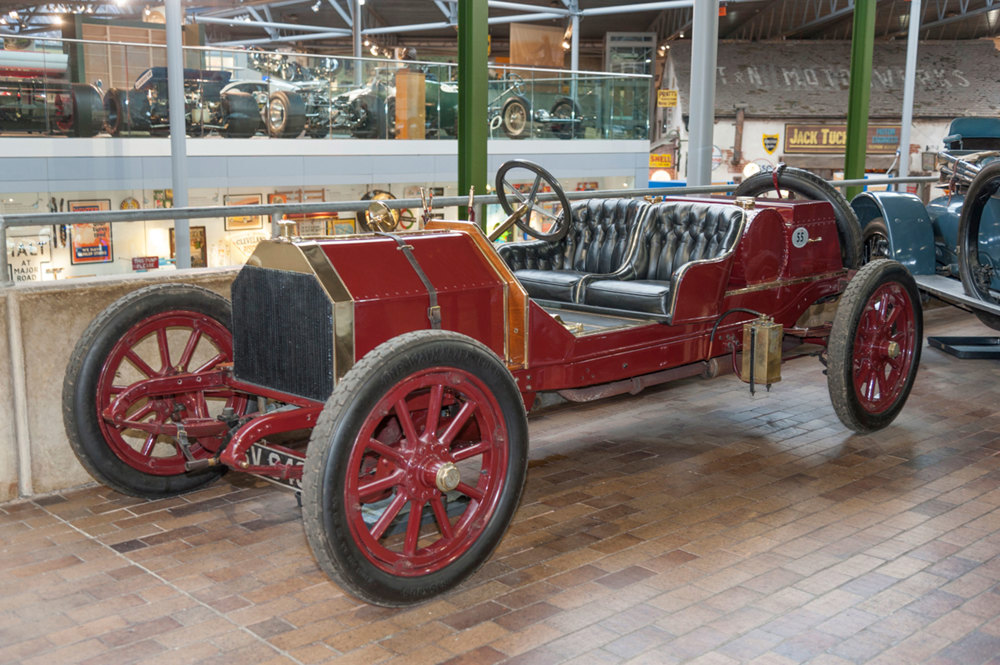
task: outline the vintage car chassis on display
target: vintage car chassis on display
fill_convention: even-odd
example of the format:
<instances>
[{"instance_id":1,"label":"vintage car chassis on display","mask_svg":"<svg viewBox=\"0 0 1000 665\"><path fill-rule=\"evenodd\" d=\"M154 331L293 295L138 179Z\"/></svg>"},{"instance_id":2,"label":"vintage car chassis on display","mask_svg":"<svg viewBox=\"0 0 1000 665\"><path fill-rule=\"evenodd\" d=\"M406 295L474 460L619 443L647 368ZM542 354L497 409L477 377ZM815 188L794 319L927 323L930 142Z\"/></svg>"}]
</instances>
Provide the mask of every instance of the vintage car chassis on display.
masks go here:
<instances>
[{"instance_id":1,"label":"vintage car chassis on display","mask_svg":"<svg viewBox=\"0 0 1000 665\"><path fill-rule=\"evenodd\" d=\"M70 360L64 386L64 415L68 439L84 467L101 483L132 496L159 498L190 491L214 481L226 469L242 470L301 490L306 537L321 568L347 591L371 603L397 607L427 600L463 582L489 558L514 516L526 478L529 412L540 394L557 392L568 400L587 401L681 378L734 371L753 388L778 382L783 351L813 349L826 365L833 409L847 428L864 433L888 426L904 406L918 366L922 341L922 309L914 280L900 264L883 258L857 269L858 235L838 214L844 198L816 178L825 201L684 198L567 200L558 183L537 164L514 160L498 170L496 188L509 217L492 238L516 224L536 240L495 246L473 222L428 220L423 231L397 232L385 203L374 202L369 212L373 233L322 239L279 238L262 242L232 284L232 302L198 287L166 283L137 290L109 306L84 332ZM816 315L838 302L832 321Z\"/></svg>"}]
</instances>

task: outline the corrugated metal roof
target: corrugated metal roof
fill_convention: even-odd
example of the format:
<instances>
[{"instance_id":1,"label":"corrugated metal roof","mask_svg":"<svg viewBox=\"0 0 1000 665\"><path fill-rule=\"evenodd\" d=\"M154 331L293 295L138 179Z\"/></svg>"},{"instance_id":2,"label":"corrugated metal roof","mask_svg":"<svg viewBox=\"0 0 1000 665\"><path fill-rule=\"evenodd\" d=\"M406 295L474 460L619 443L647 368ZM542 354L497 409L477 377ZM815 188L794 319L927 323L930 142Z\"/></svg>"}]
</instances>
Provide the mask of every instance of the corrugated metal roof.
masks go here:
<instances>
[{"instance_id":1,"label":"corrugated metal roof","mask_svg":"<svg viewBox=\"0 0 1000 665\"><path fill-rule=\"evenodd\" d=\"M850 60L850 41L786 41L782 42L725 42L718 45L715 110L718 116L733 115L737 107L744 106L748 115L773 117L844 118L847 113ZM1000 53L991 39L957 42L922 42L919 47L914 99L914 118L946 118L977 115L994 116L1000 114ZM906 48L905 42L875 43L870 108L870 118L900 118L903 97ZM670 60L677 80L664 87L679 87L682 107L689 100L691 51L689 42L674 42L670 51Z\"/></svg>"}]
</instances>

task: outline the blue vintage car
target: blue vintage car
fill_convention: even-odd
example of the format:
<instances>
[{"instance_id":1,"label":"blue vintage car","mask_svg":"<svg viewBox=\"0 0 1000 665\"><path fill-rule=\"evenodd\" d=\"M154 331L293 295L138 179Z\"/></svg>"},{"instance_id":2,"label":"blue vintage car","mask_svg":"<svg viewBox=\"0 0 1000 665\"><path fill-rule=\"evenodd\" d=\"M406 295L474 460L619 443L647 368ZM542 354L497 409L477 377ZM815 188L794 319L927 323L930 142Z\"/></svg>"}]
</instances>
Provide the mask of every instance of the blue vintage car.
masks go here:
<instances>
[{"instance_id":1,"label":"blue vintage car","mask_svg":"<svg viewBox=\"0 0 1000 665\"><path fill-rule=\"evenodd\" d=\"M900 261L916 278L921 289L948 302L973 311L987 325L1000 331L1000 276L996 268L1000 263L1000 197L995 196L1000 184L1000 118L969 117L952 120L939 157L943 194L926 205L916 195L899 192L864 192L850 201L862 228L862 261L884 256Z\"/></svg>"}]
</instances>

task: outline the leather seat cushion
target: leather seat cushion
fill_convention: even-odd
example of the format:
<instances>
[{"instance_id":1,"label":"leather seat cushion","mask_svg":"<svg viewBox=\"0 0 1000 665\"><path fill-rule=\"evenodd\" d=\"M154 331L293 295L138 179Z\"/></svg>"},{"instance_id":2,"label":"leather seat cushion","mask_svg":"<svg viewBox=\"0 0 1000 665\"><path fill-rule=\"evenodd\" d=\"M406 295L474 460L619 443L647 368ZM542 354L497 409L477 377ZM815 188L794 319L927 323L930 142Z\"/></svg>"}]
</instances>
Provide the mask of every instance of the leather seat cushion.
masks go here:
<instances>
[{"instance_id":1,"label":"leather seat cushion","mask_svg":"<svg viewBox=\"0 0 1000 665\"><path fill-rule=\"evenodd\" d=\"M669 314L671 286L671 282L656 280L598 280L589 283L586 288L584 302L590 305L665 315Z\"/></svg>"},{"instance_id":2,"label":"leather seat cushion","mask_svg":"<svg viewBox=\"0 0 1000 665\"><path fill-rule=\"evenodd\" d=\"M574 270L558 270L524 269L517 270L514 274L531 297L564 302L573 302L573 290L586 273Z\"/></svg>"}]
</instances>

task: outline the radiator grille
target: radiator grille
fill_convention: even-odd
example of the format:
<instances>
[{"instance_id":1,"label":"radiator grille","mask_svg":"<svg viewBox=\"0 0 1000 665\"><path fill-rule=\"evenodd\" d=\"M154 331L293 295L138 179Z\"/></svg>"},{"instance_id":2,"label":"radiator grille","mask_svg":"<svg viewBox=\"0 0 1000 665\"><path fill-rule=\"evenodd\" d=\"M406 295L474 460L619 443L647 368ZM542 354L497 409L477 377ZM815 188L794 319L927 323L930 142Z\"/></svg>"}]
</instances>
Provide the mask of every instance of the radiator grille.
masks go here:
<instances>
[{"instance_id":1,"label":"radiator grille","mask_svg":"<svg viewBox=\"0 0 1000 665\"><path fill-rule=\"evenodd\" d=\"M314 276L305 274L261 268L247 265L242 269L233 284L234 374L238 380L306 398L325 401L334 388L333 313L332 304Z\"/></svg>"}]
</instances>

